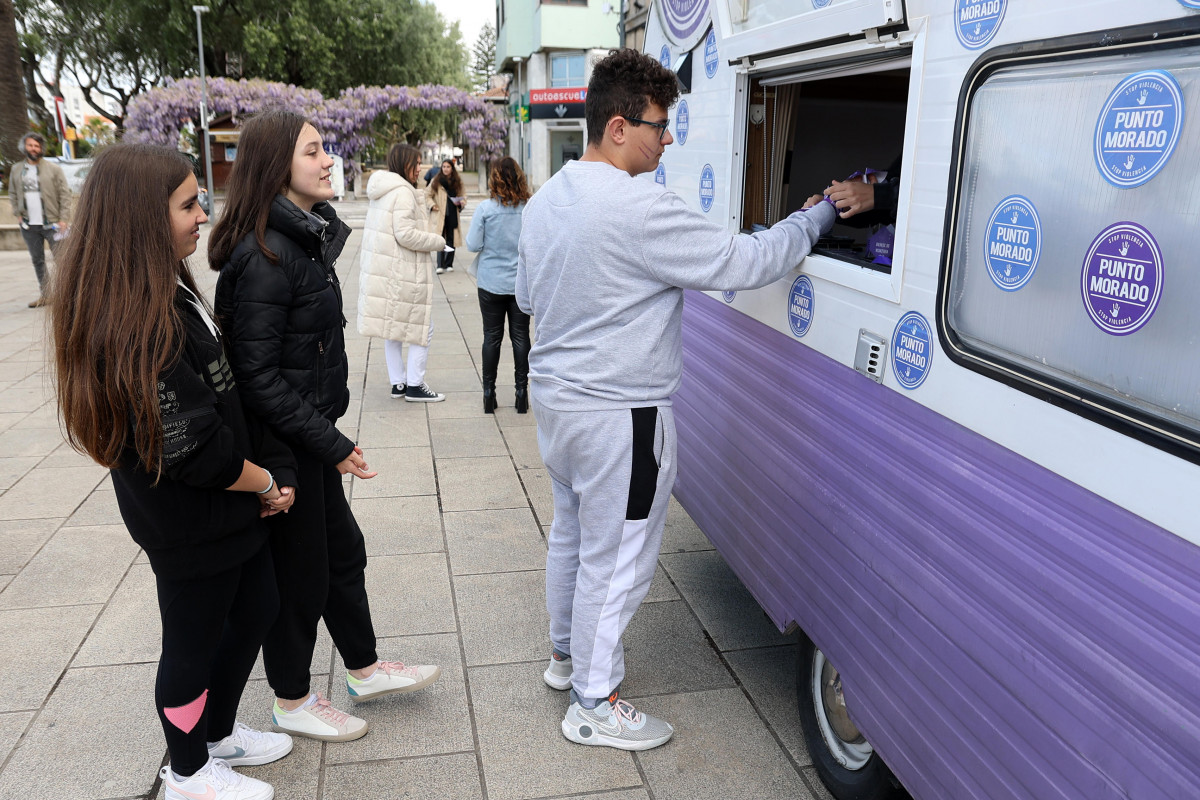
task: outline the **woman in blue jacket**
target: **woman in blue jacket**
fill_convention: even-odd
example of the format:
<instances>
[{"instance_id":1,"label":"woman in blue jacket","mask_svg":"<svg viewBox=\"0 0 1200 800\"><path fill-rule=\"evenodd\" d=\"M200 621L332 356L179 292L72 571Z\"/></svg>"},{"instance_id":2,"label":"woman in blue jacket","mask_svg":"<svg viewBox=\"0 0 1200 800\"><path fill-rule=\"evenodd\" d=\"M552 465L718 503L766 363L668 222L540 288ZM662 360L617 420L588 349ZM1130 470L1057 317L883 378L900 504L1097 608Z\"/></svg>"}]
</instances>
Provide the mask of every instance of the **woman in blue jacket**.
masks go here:
<instances>
[{"instance_id":1,"label":"woman in blue jacket","mask_svg":"<svg viewBox=\"0 0 1200 800\"><path fill-rule=\"evenodd\" d=\"M524 174L513 157L504 157L492 168L489 180L490 196L475 212L466 242L467 249L479 253L476 262L477 291L483 319L482 376L485 413L493 413L497 405L495 386L506 317L514 355L515 402L517 414L528 412L528 359L530 348L529 330L530 318L516 305L515 282L522 213L530 194Z\"/></svg>"}]
</instances>

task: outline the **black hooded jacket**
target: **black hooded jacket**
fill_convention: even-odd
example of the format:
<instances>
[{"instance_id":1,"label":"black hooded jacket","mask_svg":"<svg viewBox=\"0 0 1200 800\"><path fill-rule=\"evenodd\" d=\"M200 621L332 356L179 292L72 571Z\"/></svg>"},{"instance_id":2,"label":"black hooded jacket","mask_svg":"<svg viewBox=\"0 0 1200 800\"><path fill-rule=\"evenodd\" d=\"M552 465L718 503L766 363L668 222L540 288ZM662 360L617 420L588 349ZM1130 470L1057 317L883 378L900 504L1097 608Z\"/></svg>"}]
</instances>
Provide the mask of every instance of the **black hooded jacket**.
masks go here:
<instances>
[{"instance_id":1,"label":"black hooded jacket","mask_svg":"<svg viewBox=\"0 0 1200 800\"><path fill-rule=\"evenodd\" d=\"M296 486L296 462L290 449L271 435L267 427L245 412L220 341L215 338L182 287L174 300L184 325L179 353L158 377L158 399L163 428L162 479L140 462L130 440L119 468L110 472L122 518L133 539L145 550L155 573L161 576L192 577L216 574L246 561L264 545L269 530L259 517L260 501L253 492L225 490L239 479L246 459L272 472L279 486Z\"/></svg>"},{"instance_id":2,"label":"black hooded jacket","mask_svg":"<svg viewBox=\"0 0 1200 800\"><path fill-rule=\"evenodd\" d=\"M336 429L334 422L345 413L349 402L348 365L344 344L344 318L341 288L334 266L351 231L328 203L318 203L311 212L326 222L322 226L285 197L278 195L271 206L265 238L266 246L279 258L274 264L262 252L252 232L239 243L220 272L215 299L217 316L229 339L230 360L245 404L288 443L327 464L337 464L353 452L354 444Z\"/></svg>"}]
</instances>

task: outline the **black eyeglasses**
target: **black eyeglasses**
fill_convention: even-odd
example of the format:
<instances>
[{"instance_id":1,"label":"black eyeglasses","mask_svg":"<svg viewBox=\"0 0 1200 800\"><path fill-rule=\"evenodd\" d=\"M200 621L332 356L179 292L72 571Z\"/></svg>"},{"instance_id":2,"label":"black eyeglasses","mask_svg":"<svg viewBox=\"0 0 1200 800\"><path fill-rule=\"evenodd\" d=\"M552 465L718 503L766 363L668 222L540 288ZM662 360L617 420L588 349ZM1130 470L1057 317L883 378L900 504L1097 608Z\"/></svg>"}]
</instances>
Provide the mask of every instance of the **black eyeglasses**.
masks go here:
<instances>
[{"instance_id":1,"label":"black eyeglasses","mask_svg":"<svg viewBox=\"0 0 1200 800\"><path fill-rule=\"evenodd\" d=\"M661 142L667 133L669 122L659 123L652 122L645 120L626 116L623 118L630 122L645 124L655 128L659 129L659 141Z\"/></svg>"}]
</instances>

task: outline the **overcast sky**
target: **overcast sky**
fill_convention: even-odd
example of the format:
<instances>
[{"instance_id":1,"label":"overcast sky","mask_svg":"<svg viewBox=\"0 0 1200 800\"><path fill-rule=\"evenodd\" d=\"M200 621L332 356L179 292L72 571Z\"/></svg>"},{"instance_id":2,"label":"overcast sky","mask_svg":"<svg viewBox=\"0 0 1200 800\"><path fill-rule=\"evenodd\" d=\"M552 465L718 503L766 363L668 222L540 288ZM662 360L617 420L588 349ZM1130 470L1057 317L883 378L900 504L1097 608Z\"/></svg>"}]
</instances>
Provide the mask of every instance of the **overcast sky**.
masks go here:
<instances>
[{"instance_id":1,"label":"overcast sky","mask_svg":"<svg viewBox=\"0 0 1200 800\"><path fill-rule=\"evenodd\" d=\"M484 23L490 20L495 26L495 0L433 0L434 4L448 22L459 21L463 41L468 50L473 46Z\"/></svg>"}]
</instances>

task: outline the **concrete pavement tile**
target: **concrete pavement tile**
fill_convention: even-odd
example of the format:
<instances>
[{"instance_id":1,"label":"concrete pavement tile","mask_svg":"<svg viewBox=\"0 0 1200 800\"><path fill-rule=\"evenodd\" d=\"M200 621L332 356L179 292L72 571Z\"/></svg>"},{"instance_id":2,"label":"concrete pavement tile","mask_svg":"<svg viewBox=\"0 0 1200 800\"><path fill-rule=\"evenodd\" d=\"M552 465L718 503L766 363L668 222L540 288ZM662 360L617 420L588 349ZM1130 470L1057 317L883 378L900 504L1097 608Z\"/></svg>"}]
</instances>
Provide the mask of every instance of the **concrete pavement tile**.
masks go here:
<instances>
[{"instance_id":1,"label":"concrete pavement tile","mask_svg":"<svg viewBox=\"0 0 1200 800\"><path fill-rule=\"evenodd\" d=\"M62 519L44 519L40 520L5 521L0 522L0 574L9 574L14 575L20 571L58 528L62 523Z\"/></svg>"},{"instance_id":2,"label":"concrete pavement tile","mask_svg":"<svg viewBox=\"0 0 1200 800\"><path fill-rule=\"evenodd\" d=\"M27 360L8 360L0 363L0 381L11 383L17 382L40 370L45 364L25 359Z\"/></svg>"},{"instance_id":3,"label":"concrete pavement tile","mask_svg":"<svg viewBox=\"0 0 1200 800\"><path fill-rule=\"evenodd\" d=\"M4 453L6 458L30 456L43 457L48 455L65 442L58 428L27 428L19 426L0 433L0 453ZM7 396L7 392L0 393L0 398Z\"/></svg>"},{"instance_id":4,"label":"concrete pavement tile","mask_svg":"<svg viewBox=\"0 0 1200 800\"><path fill-rule=\"evenodd\" d=\"M21 428L53 428L58 429L61 423L56 402L47 402L20 421Z\"/></svg>"},{"instance_id":5,"label":"concrete pavement tile","mask_svg":"<svg viewBox=\"0 0 1200 800\"><path fill-rule=\"evenodd\" d=\"M811 797L804 782L738 688L657 697L646 702L644 710L671 723L676 731L671 741L664 746L637 754L650 789L656 797L685 798L692 800L726 800L730 798L754 798L758 800L794 800Z\"/></svg>"},{"instance_id":6,"label":"concrete pavement tile","mask_svg":"<svg viewBox=\"0 0 1200 800\"><path fill-rule=\"evenodd\" d=\"M354 478L353 496L356 501L363 498L435 495L437 491L434 476L432 453L428 447L364 447L364 454L370 469L379 473L376 477L366 480Z\"/></svg>"},{"instance_id":7,"label":"concrete pavement tile","mask_svg":"<svg viewBox=\"0 0 1200 800\"><path fill-rule=\"evenodd\" d=\"M97 621L72 663L72 667L98 666L157 661L161 651L161 627L158 610L155 577L149 565L136 565L131 567Z\"/></svg>"},{"instance_id":8,"label":"concrete pavement tile","mask_svg":"<svg viewBox=\"0 0 1200 800\"><path fill-rule=\"evenodd\" d=\"M546 545L529 508L500 510L445 513L444 518L452 571L456 575L545 569Z\"/></svg>"},{"instance_id":9,"label":"concrete pavement tile","mask_svg":"<svg viewBox=\"0 0 1200 800\"><path fill-rule=\"evenodd\" d=\"M6 388L0 396L0 412L23 412L28 413L36 410L44 404L48 399L41 386L30 386L27 379ZM40 376L37 380L41 380Z\"/></svg>"},{"instance_id":10,"label":"concrete pavement tile","mask_svg":"<svg viewBox=\"0 0 1200 800\"><path fill-rule=\"evenodd\" d=\"M669 501L668 511L664 531L661 552L668 553L712 550L713 546L679 503L673 495Z\"/></svg>"},{"instance_id":11,"label":"concrete pavement tile","mask_svg":"<svg viewBox=\"0 0 1200 800\"><path fill-rule=\"evenodd\" d=\"M356 498L352 504L352 509L365 537L368 556L439 552L444 551L441 517L435 495L412 497Z\"/></svg>"},{"instance_id":12,"label":"concrete pavement tile","mask_svg":"<svg viewBox=\"0 0 1200 800\"><path fill-rule=\"evenodd\" d=\"M776 628L734 573L716 551L663 555L659 560L674 582L678 590L688 602L719 649L723 651L747 648L790 644L791 640Z\"/></svg>"},{"instance_id":13,"label":"concrete pavement tile","mask_svg":"<svg viewBox=\"0 0 1200 800\"><path fill-rule=\"evenodd\" d=\"M0 519L33 519L70 516L106 475L103 470L99 471L94 467L73 467L48 469L44 471L39 466L28 473L0 497Z\"/></svg>"},{"instance_id":14,"label":"concrete pavement tile","mask_svg":"<svg viewBox=\"0 0 1200 800\"><path fill-rule=\"evenodd\" d=\"M406 447L428 447L430 439L428 419L418 404L388 398L390 405L381 410L364 410L359 425L359 435L356 441L364 450L371 451L381 448Z\"/></svg>"},{"instance_id":15,"label":"concrete pavement tile","mask_svg":"<svg viewBox=\"0 0 1200 800\"><path fill-rule=\"evenodd\" d=\"M62 528L44 545L0 596L0 608L45 607L107 602L113 590L129 568L139 549L130 538L124 526L95 526L75 528Z\"/></svg>"},{"instance_id":16,"label":"concrete pavement tile","mask_svg":"<svg viewBox=\"0 0 1200 800\"><path fill-rule=\"evenodd\" d=\"M630 790L600 793L596 794L574 794L560 795L553 798L548 798L545 800L649 800L649 793L644 789Z\"/></svg>"},{"instance_id":17,"label":"concrete pavement tile","mask_svg":"<svg viewBox=\"0 0 1200 800\"><path fill-rule=\"evenodd\" d=\"M19 458L0 458L0 491L7 490L42 460L39 455Z\"/></svg>"},{"instance_id":18,"label":"concrete pavement tile","mask_svg":"<svg viewBox=\"0 0 1200 800\"><path fill-rule=\"evenodd\" d=\"M536 427L524 426L510 427L504 430L503 434L510 453L518 469L545 469L539 449Z\"/></svg>"},{"instance_id":19,"label":"concrete pavement tile","mask_svg":"<svg viewBox=\"0 0 1200 800\"><path fill-rule=\"evenodd\" d=\"M93 491L64 524L65 527L93 526L98 525L124 525L115 496L115 491L111 489L111 484L106 481Z\"/></svg>"},{"instance_id":20,"label":"concrete pavement tile","mask_svg":"<svg viewBox=\"0 0 1200 800\"><path fill-rule=\"evenodd\" d=\"M480 388L473 391L445 392L447 399L441 403L428 404L428 414L430 420L450 419L471 419L485 416L482 409L482 394Z\"/></svg>"},{"instance_id":21,"label":"concrete pavement tile","mask_svg":"<svg viewBox=\"0 0 1200 800\"><path fill-rule=\"evenodd\" d=\"M15 712L13 713L0 714L0 765L5 761L25 731L34 716L34 712Z\"/></svg>"},{"instance_id":22,"label":"concrete pavement tile","mask_svg":"<svg viewBox=\"0 0 1200 800\"><path fill-rule=\"evenodd\" d=\"M673 586L661 566L657 564L650 588L644 602L666 602L680 600L680 595Z\"/></svg>"},{"instance_id":23,"label":"concrete pavement tile","mask_svg":"<svg viewBox=\"0 0 1200 800\"><path fill-rule=\"evenodd\" d=\"M812 763L804 742L799 720L797 692L798 649L794 644L782 647L751 649L727 653L726 658L751 699L796 762L805 767Z\"/></svg>"},{"instance_id":24,"label":"concrete pavement tile","mask_svg":"<svg viewBox=\"0 0 1200 800\"><path fill-rule=\"evenodd\" d=\"M524 414L517 414L512 402L503 402L496 412L498 422L502 429L513 427L523 427L536 426L535 416L531 408L529 412ZM501 401L512 401L512 396L507 393L501 393Z\"/></svg>"},{"instance_id":25,"label":"concrete pavement tile","mask_svg":"<svg viewBox=\"0 0 1200 800\"><path fill-rule=\"evenodd\" d=\"M326 761L331 764L451 753L474 750L474 743L465 680L457 636L452 634L381 639L376 646L381 659L417 664L438 664L443 672L434 684L416 692L385 697L357 705L352 704L342 678L345 667L341 657L337 658L330 698L335 707L348 710L368 721L371 733L362 739L328 748Z\"/></svg>"},{"instance_id":26,"label":"concrete pavement tile","mask_svg":"<svg viewBox=\"0 0 1200 800\"><path fill-rule=\"evenodd\" d=\"M452 392L480 390L481 386L479 375L473 367L467 369L459 368L443 368L435 366L436 361L431 352L430 364L424 381L435 391L444 393Z\"/></svg>"},{"instance_id":27,"label":"concrete pavement tile","mask_svg":"<svg viewBox=\"0 0 1200 800\"><path fill-rule=\"evenodd\" d=\"M29 414L18 412L9 412L5 413L0 413L0 432L6 431L23 420L27 418Z\"/></svg>"},{"instance_id":28,"label":"concrete pavement tile","mask_svg":"<svg viewBox=\"0 0 1200 800\"><path fill-rule=\"evenodd\" d=\"M428 370L439 369L469 370L474 371L476 368L476 362L472 355L464 353L442 355L437 359L436 364L431 360L428 366Z\"/></svg>"},{"instance_id":29,"label":"concrete pavement tile","mask_svg":"<svg viewBox=\"0 0 1200 800\"><path fill-rule=\"evenodd\" d=\"M634 615L624 635L626 675L621 692L631 698L670 693L703 690L732 686L735 682L705 637L704 633L683 602L660 602L642 605Z\"/></svg>"},{"instance_id":30,"label":"concrete pavement tile","mask_svg":"<svg viewBox=\"0 0 1200 800\"><path fill-rule=\"evenodd\" d=\"M509 457L505 455L501 457L481 457L470 459L447 459L438 462L438 479L443 511L461 511L528 507L528 501Z\"/></svg>"},{"instance_id":31,"label":"concrete pavement tile","mask_svg":"<svg viewBox=\"0 0 1200 800\"><path fill-rule=\"evenodd\" d=\"M331 766L326 771L322 800L356 800L383 795L407 798L453 798L457 800L478 800L483 796L475 753L457 753L438 756Z\"/></svg>"},{"instance_id":32,"label":"concrete pavement tile","mask_svg":"<svg viewBox=\"0 0 1200 800\"><path fill-rule=\"evenodd\" d=\"M95 472L97 476L104 480L105 484L111 487L111 481L107 480L109 471L95 462L90 457L76 451L65 442L39 463L39 469L47 470L51 469L56 470L68 468L81 468L85 467Z\"/></svg>"},{"instance_id":33,"label":"concrete pavement tile","mask_svg":"<svg viewBox=\"0 0 1200 800\"><path fill-rule=\"evenodd\" d=\"M439 462L444 459L459 458L471 458L483 456L508 456L508 450L493 417L481 414L476 418L431 420L429 424L433 445L434 456Z\"/></svg>"},{"instance_id":34,"label":"concrete pavement tile","mask_svg":"<svg viewBox=\"0 0 1200 800\"><path fill-rule=\"evenodd\" d=\"M458 605L460 628L468 666L540 660L547 656L550 648L548 639L549 619L545 604L545 571L533 571L461 576L455 577L455 595Z\"/></svg>"},{"instance_id":35,"label":"concrete pavement tile","mask_svg":"<svg viewBox=\"0 0 1200 800\"><path fill-rule=\"evenodd\" d=\"M815 768L807 767L801 771L807 779L809 784L812 788L812 797L816 800L835 800L823 784L816 772Z\"/></svg>"},{"instance_id":36,"label":"concrete pavement tile","mask_svg":"<svg viewBox=\"0 0 1200 800\"><path fill-rule=\"evenodd\" d=\"M36 720L0 778L0 797L21 797L28 800L111 798L146 794L154 782L165 751L162 730L154 709L153 694L156 664L69 670Z\"/></svg>"},{"instance_id":37,"label":"concrete pavement tile","mask_svg":"<svg viewBox=\"0 0 1200 800\"><path fill-rule=\"evenodd\" d=\"M456 629L446 557L440 553L396 556L380 556L369 558L366 573L366 585L376 637L402 636L418 634L452 632Z\"/></svg>"},{"instance_id":38,"label":"concrete pavement tile","mask_svg":"<svg viewBox=\"0 0 1200 800\"><path fill-rule=\"evenodd\" d=\"M540 524L548 525L552 522L554 514L554 505L552 485L546 469L527 469L519 470L518 473Z\"/></svg>"},{"instance_id":39,"label":"concrete pavement tile","mask_svg":"<svg viewBox=\"0 0 1200 800\"><path fill-rule=\"evenodd\" d=\"M439 336L435 328L435 335L429 349L429 358L431 362L446 356L469 355L472 351L460 335L453 335Z\"/></svg>"},{"instance_id":40,"label":"concrete pavement tile","mask_svg":"<svg viewBox=\"0 0 1200 800\"><path fill-rule=\"evenodd\" d=\"M592 791L641 788L642 782L631 753L604 747L584 747L563 738L560 725L568 704L567 695L546 687L541 678L543 664L513 664L469 668L468 672L486 782L490 800L520 800L560 795L566 788L585 786ZM687 797L662 794L658 797Z\"/></svg>"},{"instance_id":41,"label":"concrete pavement tile","mask_svg":"<svg viewBox=\"0 0 1200 800\"><path fill-rule=\"evenodd\" d=\"M41 705L102 608L98 604L44 609L26 609L0 612L0 711L31 710ZM0 790L0 797L10 797Z\"/></svg>"}]
</instances>

